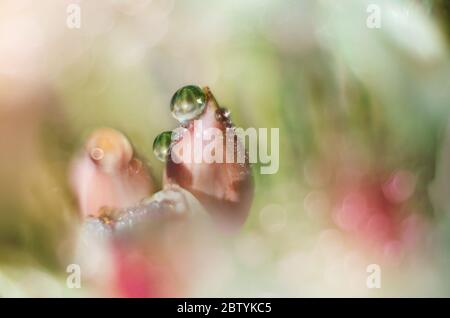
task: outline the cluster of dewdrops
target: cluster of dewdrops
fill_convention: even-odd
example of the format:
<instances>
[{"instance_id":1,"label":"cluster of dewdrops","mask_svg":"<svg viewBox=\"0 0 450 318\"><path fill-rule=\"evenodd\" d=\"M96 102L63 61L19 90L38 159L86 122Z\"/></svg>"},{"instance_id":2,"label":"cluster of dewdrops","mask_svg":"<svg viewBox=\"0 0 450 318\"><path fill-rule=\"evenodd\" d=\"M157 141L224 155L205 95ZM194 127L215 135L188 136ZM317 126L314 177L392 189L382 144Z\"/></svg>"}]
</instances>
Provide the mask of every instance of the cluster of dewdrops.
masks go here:
<instances>
[{"instance_id":1,"label":"cluster of dewdrops","mask_svg":"<svg viewBox=\"0 0 450 318\"><path fill-rule=\"evenodd\" d=\"M199 117L204 112L206 105L206 94L199 86L189 85L183 87L176 91L171 100L170 109L173 116L182 126L186 126L187 123ZM171 145L173 138L173 131L164 131L155 138L153 145L153 152L158 159L164 162L167 158L169 154ZM226 108L221 108L217 110L216 116L218 120L222 120L229 119L230 112ZM229 123L227 127L232 125L230 120L224 122Z\"/></svg>"}]
</instances>

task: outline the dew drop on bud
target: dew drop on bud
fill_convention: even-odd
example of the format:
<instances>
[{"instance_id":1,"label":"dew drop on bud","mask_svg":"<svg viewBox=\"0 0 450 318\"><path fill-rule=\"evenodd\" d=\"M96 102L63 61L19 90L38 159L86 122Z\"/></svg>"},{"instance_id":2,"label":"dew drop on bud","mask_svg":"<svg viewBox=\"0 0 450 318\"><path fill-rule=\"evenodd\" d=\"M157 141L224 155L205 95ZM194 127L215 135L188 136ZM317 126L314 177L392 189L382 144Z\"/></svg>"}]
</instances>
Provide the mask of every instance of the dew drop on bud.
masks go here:
<instances>
[{"instance_id":1,"label":"dew drop on bud","mask_svg":"<svg viewBox=\"0 0 450 318\"><path fill-rule=\"evenodd\" d=\"M97 161L98 161L104 158L104 152L102 148L96 147L92 149L90 154L91 158Z\"/></svg>"},{"instance_id":2,"label":"dew drop on bud","mask_svg":"<svg viewBox=\"0 0 450 318\"><path fill-rule=\"evenodd\" d=\"M203 113L206 105L206 98L205 94L201 88L197 86L189 85L190 86L185 86L176 91L172 98L170 107L172 114L179 122L183 122L191 120L196 118Z\"/></svg>"},{"instance_id":3,"label":"dew drop on bud","mask_svg":"<svg viewBox=\"0 0 450 318\"><path fill-rule=\"evenodd\" d=\"M172 135L172 131L165 131L158 135L155 139L153 145L153 151L155 155L160 161L165 162L167 157L169 154L170 147Z\"/></svg>"},{"instance_id":4,"label":"dew drop on bud","mask_svg":"<svg viewBox=\"0 0 450 318\"><path fill-rule=\"evenodd\" d=\"M220 109L217 109L215 113L215 119L219 121L223 121L223 115Z\"/></svg>"},{"instance_id":5,"label":"dew drop on bud","mask_svg":"<svg viewBox=\"0 0 450 318\"><path fill-rule=\"evenodd\" d=\"M231 112L226 108L222 108L222 111L223 117L228 118L230 117Z\"/></svg>"}]
</instances>

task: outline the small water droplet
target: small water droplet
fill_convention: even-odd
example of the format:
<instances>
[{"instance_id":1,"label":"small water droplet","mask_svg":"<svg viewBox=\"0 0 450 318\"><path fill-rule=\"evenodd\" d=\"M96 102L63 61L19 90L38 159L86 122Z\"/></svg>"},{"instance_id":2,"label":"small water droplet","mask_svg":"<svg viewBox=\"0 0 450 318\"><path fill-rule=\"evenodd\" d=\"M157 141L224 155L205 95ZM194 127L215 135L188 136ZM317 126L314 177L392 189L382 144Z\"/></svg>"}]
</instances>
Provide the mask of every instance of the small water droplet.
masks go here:
<instances>
[{"instance_id":1,"label":"small water droplet","mask_svg":"<svg viewBox=\"0 0 450 318\"><path fill-rule=\"evenodd\" d=\"M103 159L104 157L104 153L103 149L99 148L100 147L97 147L93 148L90 154L91 158L97 161L99 161Z\"/></svg>"},{"instance_id":2,"label":"small water droplet","mask_svg":"<svg viewBox=\"0 0 450 318\"><path fill-rule=\"evenodd\" d=\"M223 121L224 119L222 111L219 109L218 108L215 112L215 117L217 121Z\"/></svg>"},{"instance_id":3,"label":"small water droplet","mask_svg":"<svg viewBox=\"0 0 450 318\"><path fill-rule=\"evenodd\" d=\"M222 108L222 113L223 117L228 118L230 117L231 112L226 108Z\"/></svg>"},{"instance_id":4,"label":"small water droplet","mask_svg":"<svg viewBox=\"0 0 450 318\"><path fill-rule=\"evenodd\" d=\"M183 122L191 120L197 118L204 111L206 104L206 97L202 89L197 86L189 85L181 88L173 95L170 106L172 114L179 122Z\"/></svg>"},{"instance_id":5,"label":"small water droplet","mask_svg":"<svg viewBox=\"0 0 450 318\"><path fill-rule=\"evenodd\" d=\"M175 143L181 140L184 135L186 134L187 130L188 129L184 127L180 127L172 131L172 135L171 139L173 143Z\"/></svg>"},{"instance_id":6,"label":"small water droplet","mask_svg":"<svg viewBox=\"0 0 450 318\"><path fill-rule=\"evenodd\" d=\"M153 151L155 155L160 161L165 162L169 154L170 148L171 143L172 133L171 131L165 131L158 135L155 139L153 145Z\"/></svg>"},{"instance_id":7,"label":"small water droplet","mask_svg":"<svg viewBox=\"0 0 450 318\"><path fill-rule=\"evenodd\" d=\"M133 158L130 162L128 166L128 171L132 174L138 174L141 170L142 172L143 167L143 163L139 160L135 158Z\"/></svg>"}]
</instances>

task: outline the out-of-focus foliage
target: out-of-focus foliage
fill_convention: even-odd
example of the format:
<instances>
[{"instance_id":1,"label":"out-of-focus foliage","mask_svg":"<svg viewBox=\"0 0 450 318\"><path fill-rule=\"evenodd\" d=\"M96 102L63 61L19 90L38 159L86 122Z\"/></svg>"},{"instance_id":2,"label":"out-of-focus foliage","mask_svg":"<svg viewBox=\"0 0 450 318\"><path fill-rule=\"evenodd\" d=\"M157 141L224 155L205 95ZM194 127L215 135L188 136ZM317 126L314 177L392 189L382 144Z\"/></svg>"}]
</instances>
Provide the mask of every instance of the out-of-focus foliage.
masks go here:
<instances>
[{"instance_id":1,"label":"out-of-focus foliage","mask_svg":"<svg viewBox=\"0 0 450 318\"><path fill-rule=\"evenodd\" d=\"M279 1L260 0L204 1L143 0L123 1L75 1L81 8L81 29L71 29L66 26L68 1L10 1L0 3L0 235L0 295L75 295L65 287L65 267L74 259L77 228L80 222L67 183L67 167L70 159L92 128L107 125L123 131L152 168L157 181L161 178L163 165L152 155L152 141L158 133L177 126L169 111L170 98L177 89L186 84L209 85L222 106L228 107L238 127L280 127L280 171L273 175L259 175L255 168L255 198L249 220L240 234L224 240L204 264L205 279L193 282L186 295L281 296L416 296L449 295L450 227L450 143L448 125L450 94L450 70L448 42L450 38L450 9L448 1L329 0ZM373 262L383 267L383 289L375 290L366 288L366 267ZM377 4L381 10L381 28L367 28L368 4ZM92 295L87 286L79 294ZM40 291L29 290L34 283Z\"/></svg>"}]
</instances>

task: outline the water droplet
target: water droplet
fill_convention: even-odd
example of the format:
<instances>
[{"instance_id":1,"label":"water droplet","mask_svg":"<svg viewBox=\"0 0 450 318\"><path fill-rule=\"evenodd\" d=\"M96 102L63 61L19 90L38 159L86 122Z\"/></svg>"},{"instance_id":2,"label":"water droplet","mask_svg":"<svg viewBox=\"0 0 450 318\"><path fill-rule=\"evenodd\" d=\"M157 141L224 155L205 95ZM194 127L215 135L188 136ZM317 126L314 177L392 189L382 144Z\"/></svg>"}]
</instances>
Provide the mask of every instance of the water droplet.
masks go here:
<instances>
[{"instance_id":1,"label":"water droplet","mask_svg":"<svg viewBox=\"0 0 450 318\"><path fill-rule=\"evenodd\" d=\"M222 112L220 109L217 109L215 112L215 117L217 121L222 121L224 120Z\"/></svg>"},{"instance_id":2,"label":"water droplet","mask_svg":"<svg viewBox=\"0 0 450 318\"><path fill-rule=\"evenodd\" d=\"M222 111L223 117L228 118L230 117L231 112L226 108L222 108Z\"/></svg>"},{"instance_id":3,"label":"water droplet","mask_svg":"<svg viewBox=\"0 0 450 318\"><path fill-rule=\"evenodd\" d=\"M187 132L188 131L187 128L183 127L178 127L172 131L172 136L171 138L173 143L176 143L182 139L182 138Z\"/></svg>"},{"instance_id":4,"label":"water droplet","mask_svg":"<svg viewBox=\"0 0 450 318\"><path fill-rule=\"evenodd\" d=\"M184 122L195 118L202 114L205 108L206 104L206 97L202 89L197 86L190 85L181 88L173 95L170 106L172 114L179 122Z\"/></svg>"},{"instance_id":5,"label":"water droplet","mask_svg":"<svg viewBox=\"0 0 450 318\"><path fill-rule=\"evenodd\" d=\"M153 145L153 151L155 155L160 161L165 162L166 159L169 154L170 148L171 143L172 133L171 131L165 131L158 135L155 139Z\"/></svg>"},{"instance_id":6,"label":"water droplet","mask_svg":"<svg viewBox=\"0 0 450 318\"><path fill-rule=\"evenodd\" d=\"M104 153L103 149L99 148L100 147L97 147L93 148L90 154L91 158L97 161L99 161L103 159L104 157Z\"/></svg>"},{"instance_id":7,"label":"water droplet","mask_svg":"<svg viewBox=\"0 0 450 318\"><path fill-rule=\"evenodd\" d=\"M128 166L128 170L130 174L137 174L141 171L143 170L143 163L139 160L135 158L133 158L130 162Z\"/></svg>"},{"instance_id":8,"label":"water droplet","mask_svg":"<svg viewBox=\"0 0 450 318\"><path fill-rule=\"evenodd\" d=\"M225 124L225 127L229 128L233 127L233 123L232 123L230 115L231 115L230 111L226 108L222 107L223 108L218 108L215 113L215 116L216 120Z\"/></svg>"}]
</instances>

